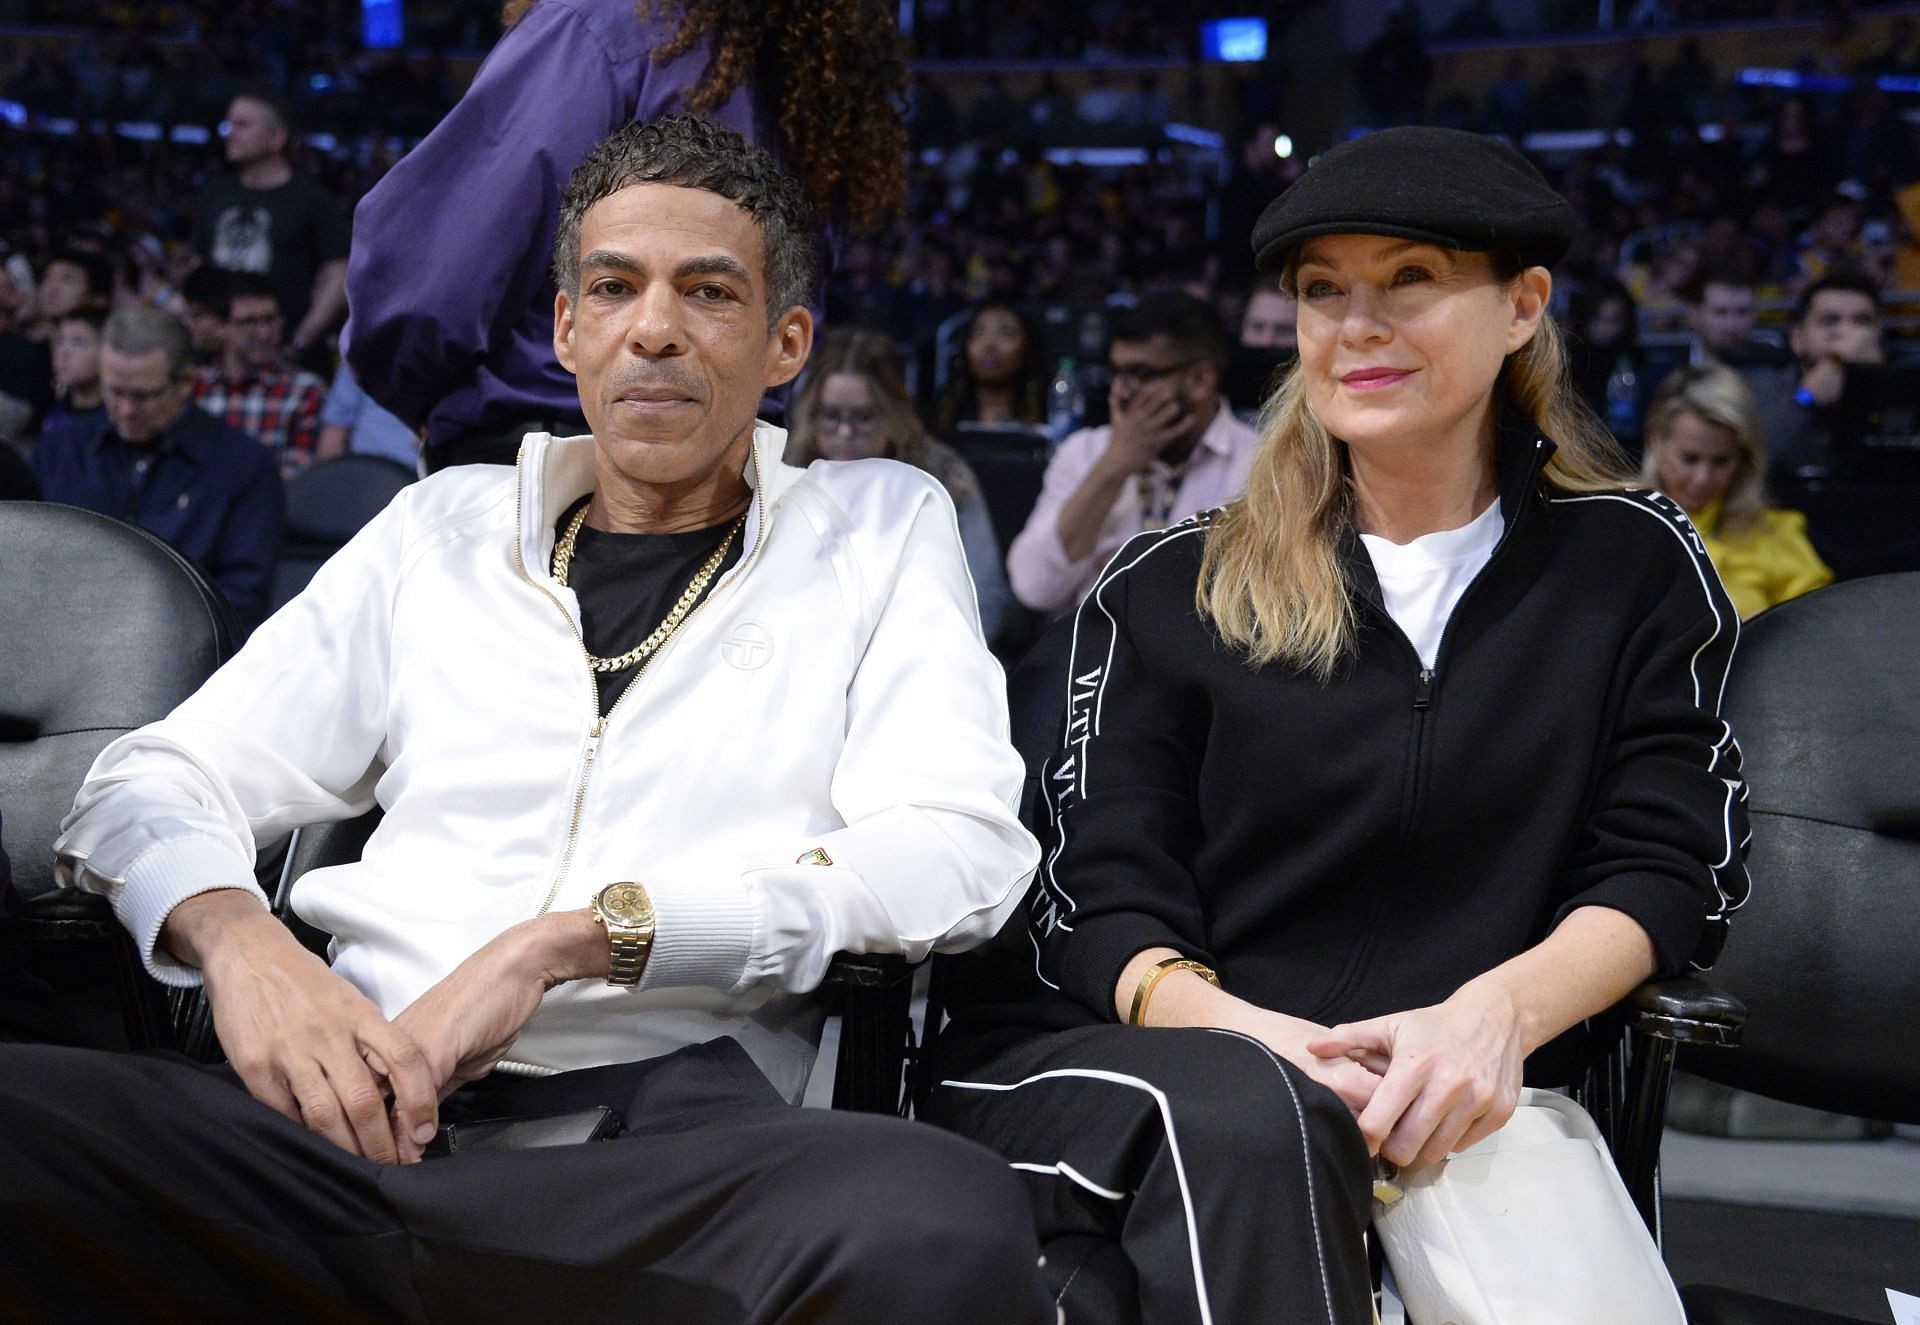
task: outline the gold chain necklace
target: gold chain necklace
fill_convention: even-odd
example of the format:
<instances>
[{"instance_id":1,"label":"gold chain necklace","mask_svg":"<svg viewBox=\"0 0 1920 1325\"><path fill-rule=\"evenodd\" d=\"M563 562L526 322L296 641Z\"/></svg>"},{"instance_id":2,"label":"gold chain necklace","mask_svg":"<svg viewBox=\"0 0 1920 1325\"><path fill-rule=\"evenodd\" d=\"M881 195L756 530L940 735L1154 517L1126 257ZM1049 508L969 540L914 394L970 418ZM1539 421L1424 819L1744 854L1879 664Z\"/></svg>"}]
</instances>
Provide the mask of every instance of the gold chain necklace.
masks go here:
<instances>
[{"instance_id":1,"label":"gold chain necklace","mask_svg":"<svg viewBox=\"0 0 1920 1325\"><path fill-rule=\"evenodd\" d=\"M638 646L616 657L604 658L588 653L589 667L597 673L618 672L634 666L655 652L675 633L720 566L746 519L744 512L733 524L720 544L691 580L667 616ZM578 533L583 525L590 505L589 501L572 519L554 549L552 576L561 587L565 587Z\"/></svg>"}]
</instances>

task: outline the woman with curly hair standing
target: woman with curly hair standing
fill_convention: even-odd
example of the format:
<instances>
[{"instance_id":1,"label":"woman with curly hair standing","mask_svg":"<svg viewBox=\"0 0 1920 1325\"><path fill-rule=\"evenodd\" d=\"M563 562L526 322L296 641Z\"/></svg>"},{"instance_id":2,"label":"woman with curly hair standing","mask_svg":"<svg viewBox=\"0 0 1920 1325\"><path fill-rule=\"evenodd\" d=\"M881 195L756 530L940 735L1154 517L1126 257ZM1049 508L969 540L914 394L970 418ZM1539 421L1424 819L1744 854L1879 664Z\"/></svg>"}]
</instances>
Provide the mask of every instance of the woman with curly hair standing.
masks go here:
<instances>
[{"instance_id":1,"label":"woman with curly hair standing","mask_svg":"<svg viewBox=\"0 0 1920 1325\"><path fill-rule=\"evenodd\" d=\"M348 283L351 317L342 347L366 392L412 427L425 427L424 464L429 471L463 462L513 463L524 433L583 431L574 382L553 357L554 288L547 270L562 186L589 148L621 124L685 111L702 115L767 147L803 182L820 214L839 225L872 226L892 215L904 194L906 130L899 111L905 76L893 7L885 0L510 0L502 13L506 29L461 100L436 128L364 197L356 211Z\"/></svg>"}]
</instances>

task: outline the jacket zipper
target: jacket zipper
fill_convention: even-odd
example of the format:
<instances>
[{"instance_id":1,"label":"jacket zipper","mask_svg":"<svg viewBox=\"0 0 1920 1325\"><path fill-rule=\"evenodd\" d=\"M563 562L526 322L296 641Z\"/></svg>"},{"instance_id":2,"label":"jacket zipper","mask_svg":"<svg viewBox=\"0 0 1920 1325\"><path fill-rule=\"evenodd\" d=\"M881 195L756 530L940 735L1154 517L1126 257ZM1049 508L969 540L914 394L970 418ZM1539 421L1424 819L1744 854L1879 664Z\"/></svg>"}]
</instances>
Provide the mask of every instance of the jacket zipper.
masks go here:
<instances>
[{"instance_id":1,"label":"jacket zipper","mask_svg":"<svg viewBox=\"0 0 1920 1325\"><path fill-rule=\"evenodd\" d=\"M555 876L535 916L543 916L549 912L568 874L577 843L588 788L599 744L610 720L639 684L643 674L718 592L722 585L718 584L683 618L679 629L642 663L605 716L598 713L599 695L590 655L579 627L554 594L529 574L519 550L523 534L524 487L516 484L516 558L523 578L545 595L565 619L579 647L585 668L595 719L590 728L573 797L565 845ZM743 575L770 533L772 515L770 504L763 503L761 526L754 544L740 564L724 579L729 583ZM749 458L754 467L756 497L763 493L756 451L750 445Z\"/></svg>"},{"instance_id":2,"label":"jacket zipper","mask_svg":"<svg viewBox=\"0 0 1920 1325\"><path fill-rule=\"evenodd\" d=\"M1429 715L1437 700L1439 665L1445 659L1447 643L1459 614L1507 549L1520 517L1517 513L1514 523L1507 525L1487 561L1456 602L1435 649L1435 666L1427 667L1410 638L1386 608L1383 597L1376 604L1387 631L1399 639L1415 666L1412 706L1414 724L1400 827L1395 848L1395 859L1402 858L1419 822L1427 778ZM1361 944L1321 1008L1333 1007L1344 998L1370 962L1379 923L1389 898L1384 888L1376 895ZM1537 483L1541 464L1536 443L1536 459L1525 484L1529 493ZM1503 500L1504 491L1496 495L1496 501Z\"/></svg>"},{"instance_id":3,"label":"jacket zipper","mask_svg":"<svg viewBox=\"0 0 1920 1325\"><path fill-rule=\"evenodd\" d=\"M1382 611L1413 657L1417 668L1413 694L1413 707L1417 724L1414 736L1412 782L1406 804L1405 817L1400 839L1402 846L1411 839L1424 798L1425 784L1426 730L1429 713L1436 701L1439 665L1446 657L1446 647L1455 625L1465 607L1508 547L1515 527L1524 514L1517 510L1515 521L1505 527L1486 563L1467 586L1448 617L1435 650L1433 667L1427 667L1408 637L1381 604ZM1535 458L1525 482L1525 490L1529 495L1537 484L1543 461L1539 459L1540 444L1536 441ZM1496 493L1495 502L1502 501L1504 493Z\"/></svg>"}]
</instances>

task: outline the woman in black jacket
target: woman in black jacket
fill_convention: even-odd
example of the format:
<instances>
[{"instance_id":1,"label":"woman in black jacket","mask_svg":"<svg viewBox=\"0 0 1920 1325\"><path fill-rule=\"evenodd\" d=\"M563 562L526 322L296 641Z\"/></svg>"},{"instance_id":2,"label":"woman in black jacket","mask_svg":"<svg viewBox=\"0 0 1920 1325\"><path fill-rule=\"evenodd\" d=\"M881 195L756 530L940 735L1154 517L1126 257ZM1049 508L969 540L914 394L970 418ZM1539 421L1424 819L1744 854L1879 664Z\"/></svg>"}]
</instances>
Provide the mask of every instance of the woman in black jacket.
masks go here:
<instances>
[{"instance_id":1,"label":"woman in black jacket","mask_svg":"<svg viewBox=\"0 0 1920 1325\"><path fill-rule=\"evenodd\" d=\"M1523 1077L1551 1077L1555 1042L1652 975L1710 961L1745 887L1738 751L1717 709L1739 622L1683 512L1657 493L1626 490L1610 439L1570 393L1560 339L1546 313L1552 263L1572 239L1572 210L1508 147L1457 131L1406 127L1333 149L1269 209L1254 236L1259 262L1299 295L1300 364L1267 407L1261 448L1242 502L1124 546L1076 617L1064 748L1047 769L1048 843L1023 957L972 983L945 1044L929 1113L1030 1171L1043 1238L1077 1230L1120 1239L1146 1322L1368 1321L1369 1151L1402 1166L1433 1162L1487 1136L1511 1115Z\"/></svg>"}]
</instances>

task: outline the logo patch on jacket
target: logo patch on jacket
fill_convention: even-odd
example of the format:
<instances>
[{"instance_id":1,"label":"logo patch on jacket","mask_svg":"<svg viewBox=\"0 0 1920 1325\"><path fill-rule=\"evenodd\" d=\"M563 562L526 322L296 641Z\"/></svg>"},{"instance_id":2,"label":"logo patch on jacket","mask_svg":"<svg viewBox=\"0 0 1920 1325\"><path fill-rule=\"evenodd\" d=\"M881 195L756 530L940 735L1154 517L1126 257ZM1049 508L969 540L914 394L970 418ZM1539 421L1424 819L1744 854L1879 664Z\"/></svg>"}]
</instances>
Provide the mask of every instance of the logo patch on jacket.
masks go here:
<instances>
[{"instance_id":1,"label":"logo patch on jacket","mask_svg":"<svg viewBox=\"0 0 1920 1325\"><path fill-rule=\"evenodd\" d=\"M740 670L756 670L770 661L773 650L773 642L765 629L753 622L744 622L735 627L732 633L721 645L722 656L729 665Z\"/></svg>"}]
</instances>

